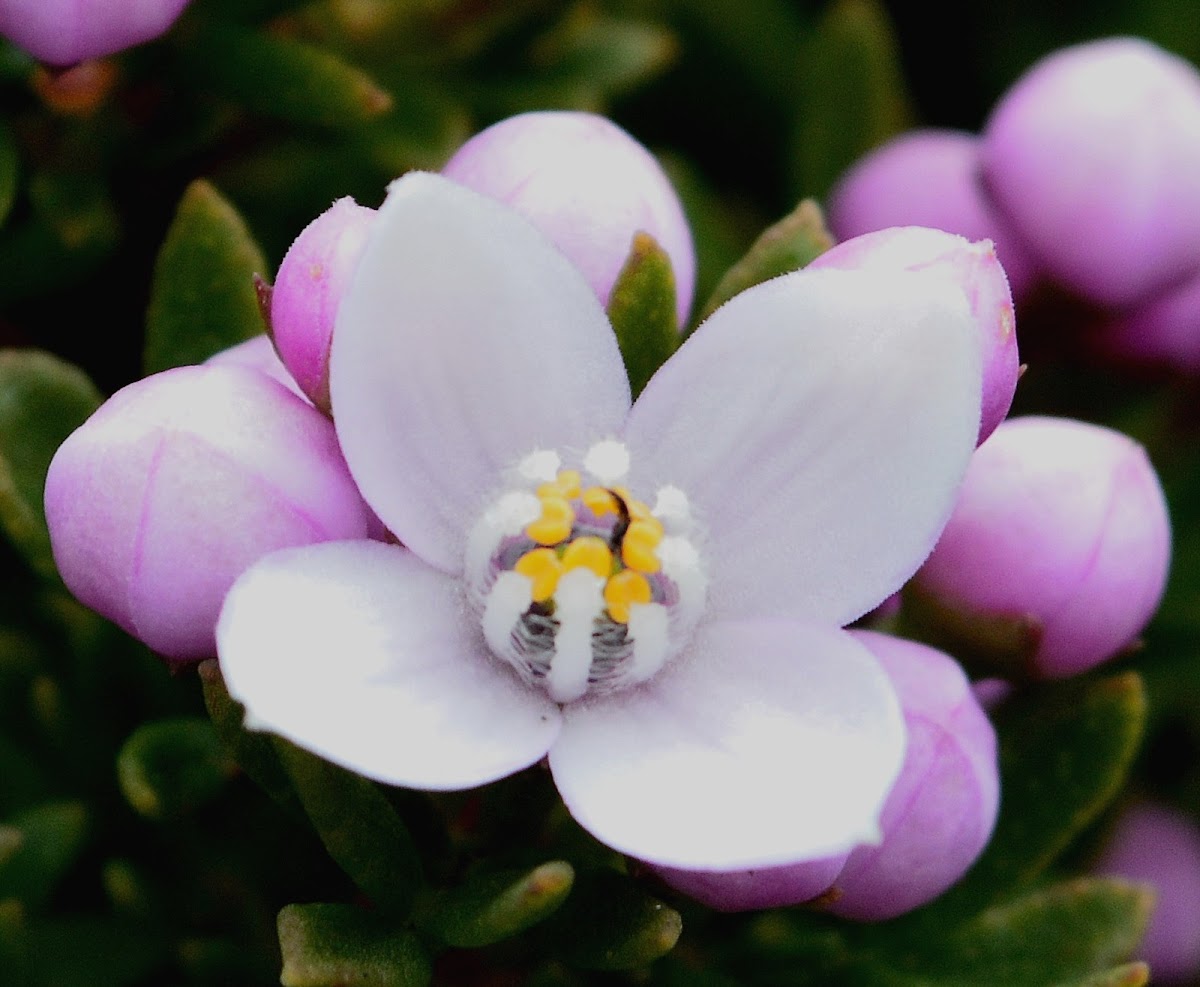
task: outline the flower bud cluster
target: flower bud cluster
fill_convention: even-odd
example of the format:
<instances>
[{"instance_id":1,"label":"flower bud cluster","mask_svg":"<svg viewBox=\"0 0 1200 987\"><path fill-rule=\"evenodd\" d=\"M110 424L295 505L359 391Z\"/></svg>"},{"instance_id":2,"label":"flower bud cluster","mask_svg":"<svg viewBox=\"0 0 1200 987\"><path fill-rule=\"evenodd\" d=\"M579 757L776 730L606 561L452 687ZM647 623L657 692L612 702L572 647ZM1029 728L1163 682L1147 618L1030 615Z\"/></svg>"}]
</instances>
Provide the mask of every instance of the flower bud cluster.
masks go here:
<instances>
[{"instance_id":1,"label":"flower bud cluster","mask_svg":"<svg viewBox=\"0 0 1200 987\"><path fill-rule=\"evenodd\" d=\"M923 224L994 242L1019 304L1039 278L1103 313L1096 347L1121 358L1170 363L1189 373L1200 365L1200 214L1200 73L1189 63L1142 39L1121 37L1081 44L1052 53L1030 68L998 102L980 135L930 129L904 134L862 160L844 176L828 203L831 229L844 238L895 224Z\"/></svg>"}]
</instances>

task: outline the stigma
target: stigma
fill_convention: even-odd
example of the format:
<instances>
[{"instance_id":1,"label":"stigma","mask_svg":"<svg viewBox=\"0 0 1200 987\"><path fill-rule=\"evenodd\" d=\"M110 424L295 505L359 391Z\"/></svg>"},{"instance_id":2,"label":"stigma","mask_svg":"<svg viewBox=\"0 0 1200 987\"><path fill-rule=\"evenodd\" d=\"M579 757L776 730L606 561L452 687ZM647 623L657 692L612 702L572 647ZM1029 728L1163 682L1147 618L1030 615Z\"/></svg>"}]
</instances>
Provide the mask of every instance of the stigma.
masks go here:
<instances>
[{"instance_id":1,"label":"stigma","mask_svg":"<svg viewBox=\"0 0 1200 987\"><path fill-rule=\"evenodd\" d=\"M614 439L593 444L576 468L565 468L558 453L542 449L527 456L515 467L511 488L496 497L471 531L465 569L469 600L480 618L484 638L495 656L511 665L524 680L543 689L559 704L631 687L652 678L684 644L703 608L707 585L695 545L695 528L685 493L672 486L657 490L653 509L624 484L631 463L627 449Z\"/></svg>"}]
</instances>

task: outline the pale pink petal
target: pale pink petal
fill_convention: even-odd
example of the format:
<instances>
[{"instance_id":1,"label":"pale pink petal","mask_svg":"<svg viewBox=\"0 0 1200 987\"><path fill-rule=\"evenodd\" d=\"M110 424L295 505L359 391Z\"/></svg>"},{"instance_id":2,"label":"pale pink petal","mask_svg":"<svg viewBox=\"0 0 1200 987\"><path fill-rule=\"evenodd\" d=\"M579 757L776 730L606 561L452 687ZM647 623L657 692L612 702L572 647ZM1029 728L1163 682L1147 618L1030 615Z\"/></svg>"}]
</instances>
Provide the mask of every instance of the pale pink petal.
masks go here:
<instances>
[{"instance_id":1,"label":"pale pink petal","mask_svg":"<svg viewBox=\"0 0 1200 987\"><path fill-rule=\"evenodd\" d=\"M393 184L373 226L352 284L339 310L331 357L331 396L338 435L350 468L366 499L397 537L425 560L451 573L461 570L465 535L496 491L503 471L538 449L582 448L619 428L629 405L628 383L614 335L595 296L578 271L525 220L505 207L438 176L413 172Z\"/></svg>"},{"instance_id":2,"label":"pale pink petal","mask_svg":"<svg viewBox=\"0 0 1200 987\"><path fill-rule=\"evenodd\" d=\"M457 581L431 568L399 546L364 541L330 543L271 554L247 571L230 590L216 630L220 663L231 694L246 706L248 726L270 731L362 775L391 784L434 790L469 788L498 779L540 760L557 735L561 719L557 708L540 692L529 690L487 652L474 621L465 615Z\"/></svg>"},{"instance_id":3,"label":"pale pink petal","mask_svg":"<svg viewBox=\"0 0 1200 987\"><path fill-rule=\"evenodd\" d=\"M650 382L632 410L625 435L632 454L636 490L670 483L685 491L709 537L703 553L708 566L710 612L727 617L782 614L844 625L896 591L928 554L949 515L980 424L979 354L965 295L942 279L917 273L820 270L784 276L748 290L714 313Z\"/></svg>"},{"instance_id":4,"label":"pale pink petal","mask_svg":"<svg viewBox=\"0 0 1200 987\"><path fill-rule=\"evenodd\" d=\"M820 859L879 838L878 815L904 758L904 726L894 692L875 658L846 632L787 620L758 619L707 624L697 632L690 650L643 687L601 700L581 702L564 708L564 730L550 752L550 766L563 799L574 818L604 844L654 864L694 870L731 870Z\"/></svg>"}]
</instances>

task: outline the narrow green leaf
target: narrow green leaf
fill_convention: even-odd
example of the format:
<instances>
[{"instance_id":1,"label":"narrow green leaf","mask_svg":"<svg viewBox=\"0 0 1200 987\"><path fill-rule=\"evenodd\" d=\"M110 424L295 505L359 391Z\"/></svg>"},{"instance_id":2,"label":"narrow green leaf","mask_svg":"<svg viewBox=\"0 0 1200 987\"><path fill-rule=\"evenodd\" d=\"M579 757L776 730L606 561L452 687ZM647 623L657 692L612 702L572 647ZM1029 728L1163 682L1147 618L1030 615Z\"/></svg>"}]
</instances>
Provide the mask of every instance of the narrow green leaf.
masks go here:
<instances>
[{"instance_id":1,"label":"narrow green leaf","mask_svg":"<svg viewBox=\"0 0 1200 987\"><path fill-rule=\"evenodd\" d=\"M276 748L304 809L330 855L373 903L398 918L408 913L423 882L421 863L408 830L375 784L276 737Z\"/></svg>"},{"instance_id":2,"label":"narrow green leaf","mask_svg":"<svg viewBox=\"0 0 1200 987\"><path fill-rule=\"evenodd\" d=\"M467 948L485 946L511 937L545 919L559 908L571 890L574 878L573 868L565 861L552 861L524 871L513 870L477 875L462 886L437 896L424 910L422 925L448 945Z\"/></svg>"},{"instance_id":3,"label":"narrow green leaf","mask_svg":"<svg viewBox=\"0 0 1200 987\"><path fill-rule=\"evenodd\" d=\"M558 953L572 966L595 970L623 970L646 965L669 952L675 945L682 931L682 919L679 913L647 894L631 879L614 871L599 870L580 875L567 902L544 927Z\"/></svg>"},{"instance_id":4,"label":"narrow green leaf","mask_svg":"<svg viewBox=\"0 0 1200 987\"><path fill-rule=\"evenodd\" d=\"M799 60L802 83L796 103L793 159L796 190L801 194L823 198L839 175L865 152L907 127L911 117L906 95L897 42L882 0L833 0L816 30L800 51Z\"/></svg>"},{"instance_id":5,"label":"narrow green leaf","mask_svg":"<svg viewBox=\"0 0 1200 987\"><path fill-rule=\"evenodd\" d=\"M351 130L389 111L393 98L366 73L326 50L298 40L228 24L210 26L193 38L187 49L186 66L192 80L207 93L214 92L257 114L294 123Z\"/></svg>"},{"instance_id":6,"label":"narrow green leaf","mask_svg":"<svg viewBox=\"0 0 1200 987\"><path fill-rule=\"evenodd\" d=\"M353 984L357 987L419 987L430 982L432 974L428 959L414 935L372 914L349 906L332 904L287 905L278 915L278 931L283 960L280 982L286 987L342 987Z\"/></svg>"},{"instance_id":7,"label":"narrow green leaf","mask_svg":"<svg viewBox=\"0 0 1200 987\"><path fill-rule=\"evenodd\" d=\"M833 238L827 230L820 207L812 199L805 199L790 213L763 232L745 255L724 274L697 320L702 321L725 302L750 287L770 279L802 268L833 245Z\"/></svg>"},{"instance_id":8,"label":"narrow green leaf","mask_svg":"<svg viewBox=\"0 0 1200 987\"><path fill-rule=\"evenodd\" d=\"M670 258L653 237L643 231L634 235L630 252L610 294L608 311L629 376L632 393L636 397L651 377L678 346L680 338L677 326L675 280Z\"/></svg>"},{"instance_id":9,"label":"narrow green leaf","mask_svg":"<svg viewBox=\"0 0 1200 987\"><path fill-rule=\"evenodd\" d=\"M9 350L0 352L0 528L38 574L54 578L56 571L51 553L43 505L45 478L53 455L68 435L99 407L102 397L90 380L81 370L39 350Z\"/></svg>"},{"instance_id":10,"label":"narrow green leaf","mask_svg":"<svg viewBox=\"0 0 1200 987\"><path fill-rule=\"evenodd\" d=\"M10 129L0 121L0 226L6 221L16 199L19 177L19 160L16 144Z\"/></svg>"},{"instance_id":11,"label":"narrow green leaf","mask_svg":"<svg viewBox=\"0 0 1200 987\"><path fill-rule=\"evenodd\" d=\"M161 820L180 816L213 798L223 789L234 768L211 722L203 718L181 717L143 724L127 739L117 756L117 770L120 787L130 805L144 817Z\"/></svg>"},{"instance_id":12,"label":"narrow green leaf","mask_svg":"<svg viewBox=\"0 0 1200 987\"><path fill-rule=\"evenodd\" d=\"M148 374L178 366L201 363L215 352L262 333L263 327L252 277L267 270L266 261L236 209L207 181L197 180L186 189L157 259L147 317L144 368Z\"/></svg>"},{"instance_id":13,"label":"narrow green leaf","mask_svg":"<svg viewBox=\"0 0 1200 987\"><path fill-rule=\"evenodd\" d=\"M86 811L81 804L73 802L51 802L19 813L7 820L7 825L20 833L21 845L0 867L0 901L6 898L18 898L27 908L35 909L44 904L63 875L75 860L83 848L88 828Z\"/></svg>"}]
</instances>

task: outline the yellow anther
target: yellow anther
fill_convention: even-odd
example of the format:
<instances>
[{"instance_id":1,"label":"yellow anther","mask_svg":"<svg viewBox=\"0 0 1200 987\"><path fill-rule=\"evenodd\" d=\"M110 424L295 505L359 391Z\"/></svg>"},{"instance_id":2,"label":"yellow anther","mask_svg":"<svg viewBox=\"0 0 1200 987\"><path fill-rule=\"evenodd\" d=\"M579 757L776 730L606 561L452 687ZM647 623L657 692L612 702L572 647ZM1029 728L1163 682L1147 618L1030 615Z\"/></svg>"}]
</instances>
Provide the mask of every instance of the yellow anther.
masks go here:
<instances>
[{"instance_id":1,"label":"yellow anther","mask_svg":"<svg viewBox=\"0 0 1200 987\"><path fill-rule=\"evenodd\" d=\"M570 500L580 496L581 484L581 478L579 472L574 470L563 470L558 472L556 479L552 482L543 484L537 488L538 497L556 496Z\"/></svg>"},{"instance_id":2,"label":"yellow anther","mask_svg":"<svg viewBox=\"0 0 1200 987\"><path fill-rule=\"evenodd\" d=\"M563 571L563 567L555 551L550 548L539 548L530 551L521 556L513 567L516 572L531 579L532 583L532 598L534 602L543 602L553 597L560 577Z\"/></svg>"},{"instance_id":3,"label":"yellow anther","mask_svg":"<svg viewBox=\"0 0 1200 987\"><path fill-rule=\"evenodd\" d=\"M627 510L631 518L636 519L644 519L652 517L651 511L646 504L633 498L625 487L612 487L612 491L619 495L624 502Z\"/></svg>"},{"instance_id":4,"label":"yellow anther","mask_svg":"<svg viewBox=\"0 0 1200 987\"><path fill-rule=\"evenodd\" d=\"M650 585L644 576L627 568L611 577L604 588L604 597L608 612L613 621L624 624L629 622L631 606L638 603L649 603L653 597Z\"/></svg>"},{"instance_id":5,"label":"yellow anther","mask_svg":"<svg viewBox=\"0 0 1200 987\"><path fill-rule=\"evenodd\" d=\"M608 489L596 486L584 490L581 496L582 501L596 517L617 512L617 505L612 493Z\"/></svg>"},{"instance_id":6,"label":"yellow anther","mask_svg":"<svg viewBox=\"0 0 1200 987\"><path fill-rule=\"evenodd\" d=\"M621 547L622 562L630 569L645 573L653 573L658 571L661 565L655 551L663 536L663 530L661 525L654 517L631 522L624 536Z\"/></svg>"},{"instance_id":7,"label":"yellow anther","mask_svg":"<svg viewBox=\"0 0 1200 987\"><path fill-rule=\"evenodd\" d=\"M561 562L564 571L570 571L579 568L587 568L601 578L607 579L612 571L613 559L611 551L603 539L593 536L584 536L575 539L568 545L563 553Z\"/></svg>"},{"instance_id":8,"label":"yellow anther","mask_svg":"<svg viewBox=\"0 0 1200 987\"><path fill-rule=\"evenodd\" d=\"M569 537L576 513L566 499L559 495L540 496L542 510L539 519L529 524L525 530L526 535L536 543L547 546L556 545Z\"/></svg>"}]
</instances>

